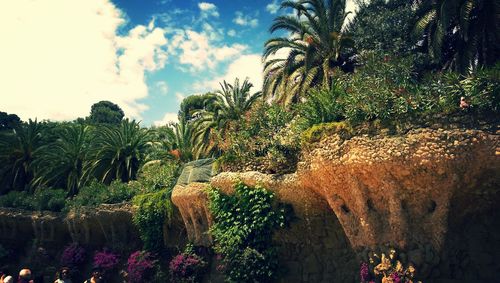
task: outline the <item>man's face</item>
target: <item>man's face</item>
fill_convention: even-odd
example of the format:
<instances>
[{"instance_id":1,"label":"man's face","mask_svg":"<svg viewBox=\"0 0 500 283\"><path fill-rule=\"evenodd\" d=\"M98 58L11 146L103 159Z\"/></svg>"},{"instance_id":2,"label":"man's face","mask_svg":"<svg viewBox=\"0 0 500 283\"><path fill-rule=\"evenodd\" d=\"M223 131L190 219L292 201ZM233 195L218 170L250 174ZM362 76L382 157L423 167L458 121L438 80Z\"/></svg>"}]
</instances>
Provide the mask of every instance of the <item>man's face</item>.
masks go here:
<instances>
[{"instance_id":1,"label":"man's face","mask_svg":"<svg viewBox=\"0 0 500 283\"><path fill-rule=\"evenodd\" d=\"M69 274L69 270L65 270L67 269L63 270L62 269L61 276L64 280L65 279L68 278Z\"/></svg>"},{"instance_id":2,"label":"man's face","mask_svg":"<svg viewBox=\"0 0 500 283\"><path fill-rule=\"evenodd\" d=\"M98 271L94 271L92 274L94 278L94 279L99 280L101 279L101 273Z\"/></svg>"}]
</instances>

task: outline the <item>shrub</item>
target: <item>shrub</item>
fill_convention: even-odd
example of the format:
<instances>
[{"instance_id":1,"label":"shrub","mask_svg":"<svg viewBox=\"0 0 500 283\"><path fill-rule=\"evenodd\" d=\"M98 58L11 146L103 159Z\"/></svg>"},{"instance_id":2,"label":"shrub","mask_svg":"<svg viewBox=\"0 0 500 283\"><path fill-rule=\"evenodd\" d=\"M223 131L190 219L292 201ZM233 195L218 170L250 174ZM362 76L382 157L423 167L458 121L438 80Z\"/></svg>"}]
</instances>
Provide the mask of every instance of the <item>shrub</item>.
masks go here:
<instances>
[{"instance_id":1,"label":"shrub","mask_svg":"<svg viewBox=\"0 0 500 283\"><path fill-rule=\"evenodd\" d=\"M209 190L210 210L214 218L214 223L210 230L215 242L214 250L222 255L227 279L234 282L269 282L277 278L278 260L275 247L272 242L272 233L279 227L284 227L285 221L285 211L274 204L274 194L260 187L250 188L239 182L235 187L235 195L226 195L221 193L216 189Z\"/></svg>"},{"instance_id":2,"label":"shrub","mask_svg":"<svg viewBox=\"0 0 500 283\"><path fill-rule=\"evenodd\" d=\"M156 261L152 257L150 253L145 251L137 251L132 253L128 259L127 264L128 282L132 283L141 282L145 282L148 278L152 276L153 270L154 270Z\"/></svg>"},{"instance_id":3,"label":"shrub","mask_svg":"<svg viewBox=\"0 0 500 283\"><path fill-rule=\"evenodd\" d=\"M95 207L101 204L112 204L121 203L126 201L130 201L134 195L134 191L128 184L118 181L114 181L108 186L102 183L94 181L87 186L83 187L75 197L68 201L68 206L72 208L91 207Z\"/></svg>"},{"instance_id":4,"label":"shrub","mask_svg":"<svg viewBox=\"0 0 500 283\"><path fill-rule=\"evenodd\" d=\"M2 196L0 196L0 206L3 207L17 208L29 210L33 210L35 207L32 196L28 193L23 191L10 191L10 192Z\"/></svg>"},{"instance_id":5,"label":"shrub","mask_svg":"<svg viewBox=\"0 0 500 283\"><path fill-rule=\"evenodd\" d=\"M174 186L177 178L179 174L179 163L172 161L171 162L161 163L152 163L146 164L141 168L138 179L138 183L140 184L140 189L142 193L154 192L165 189L172 189Z\"/></svg>"},{"instance_id":6,"label":"shrub","mask_svg":"<svg viewBox=\"0 0 500 283\"><path fill-rule=\"evenodd\" d=\"M35 191L33 197L35 208L41 211L44 210L58 212L62 211L65 206L66 198L66 191L61 189L40 188Z\"/></svg>"},{"instance_id":7,"label":"shrub","mask_svg":"<svg viewBox=\"0 0 500 283\"><path fill-rule=\"evenodd\" d=\"M77 267L85 262L86 256L86 250L77 243L73 243L65 247L62 254L61 259L60 261L62 266L75 267Z\"/></svg>"},{"instance_id":8,"label":"shrub","mask_svg":"<svg viewBox=\"0 0 500 283\"><path fill-rule=\"evenodd\" d=\"M99 268L105 272L113 269L118 266L119 260L119 255L112 252L106 249L104 249L104 250L96 252L95 252L93 260L93 266Z\"/></svg>"},{"instance_id":9,"label":"shrub","mask_svg":"<svg viewBox=\"0 0 500 283\"><path fill-rule=\"evenodd\" d=\"M171 278L172 282L186 283L189 282L201 282L204 270L207 264L202 258L195 254L192 245L187 245L185 251L176 256L170 261L169 266L169 271Z\"/></svg>"},{"instance_id":10,"label":"shrub","mask_svg":"<svg viewBox=\"0 0 500 283\"><path fill-rule=\"evenodd\" d=\"M154 251L158 251L162 249L164 240L163 229L164 224L170 220L173 210L168 191L166 189L158 192L139 195L133 199L133 203L137 208L133 216L133 222L137 227L146 250Z\"/></svg>"}]
</instances>

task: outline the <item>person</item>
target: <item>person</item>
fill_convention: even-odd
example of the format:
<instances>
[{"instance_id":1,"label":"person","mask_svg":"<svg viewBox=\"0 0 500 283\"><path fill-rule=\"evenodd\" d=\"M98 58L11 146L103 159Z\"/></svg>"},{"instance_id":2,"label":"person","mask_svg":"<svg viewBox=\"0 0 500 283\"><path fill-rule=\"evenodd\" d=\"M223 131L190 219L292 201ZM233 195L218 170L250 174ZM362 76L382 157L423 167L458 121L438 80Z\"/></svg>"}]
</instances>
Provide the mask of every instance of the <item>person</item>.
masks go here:
<instances>
[{"instance_id":1,"label":"person","mask_svg":"<svg viewBox=\"0 0 500 283\"><path fill-rule=\"evenodd\" d=\"M71 279L70 278L70 269L67 267L62 267L58 273L57 273L55 282L53 283L72 283Z\"/></svg>"},{"instance_id":2,"label":"person","mask_svg":"<svg viewBox=\"0 0 500 283\"><path fill-rule=\"evenodd\" d=\"M86 283L97 283L102 282L102 276L101 272L99 268L93 268L92 271L92 277L83 282Z\"/></svg>"},{"instance_id":3,"label":"person","mask_svg":"<svg viewBox=\"0 0 500 283\"><path fill-rule=\"evenodd\" d=\"M3 279L3 283L14 283L14 278L11 276L7 276Z\"/></svg>"},{"instance_id":4,"label":"person","mask_svg":"<svg viewBox=\"0 0 500 283\"><path fill-rule=\"evenodd\" d=\"M24 269L22 269L19 273L19 278L18 283L33 283L33 280L31 280L31 270L30 270L26 268Z\"/></svg>"}]
</instances>

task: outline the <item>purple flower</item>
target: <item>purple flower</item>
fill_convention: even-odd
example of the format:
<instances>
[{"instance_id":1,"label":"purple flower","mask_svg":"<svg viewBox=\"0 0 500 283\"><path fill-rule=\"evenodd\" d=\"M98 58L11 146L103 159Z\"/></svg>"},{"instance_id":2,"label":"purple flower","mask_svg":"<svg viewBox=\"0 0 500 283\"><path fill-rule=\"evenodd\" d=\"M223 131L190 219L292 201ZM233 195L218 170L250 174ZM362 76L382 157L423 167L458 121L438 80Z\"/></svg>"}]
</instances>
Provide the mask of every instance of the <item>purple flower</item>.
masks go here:
<instances>
[{"instance_id":1,"label":"purple flower","mask_svg":"<svg viewBox=\"0 0 500 283\"><path fill-rule=\"evenodd\" d=\"M75 267L83 263L84 263L85 259L86 253L85 249L76 243L73 243L67 246L66 246L61 257L61 265L66 266Z\"/></svg>"},{"instance_id":2,"label":"purple flower","mask_svg":"<svg viewBox=\"0 0 500 283\"><path fill-rule=\"evenodd\" d=\"M132 283L139 282L144 282L144 279L149 272L153 269L156 262L152 257L152 256L149 252L141 251L137 251L132 253L128 259L127 263L128 281Z\"/></svg>"},{"instance_id":3,"label":"purple flower","mask_svg":"<svg viewBox=\"0 0 500 283\"><path fill-rule=\"evenodd\" d=\"M169 271L173 282L193 282L202 275L202 271L206 264L200 257L194 254L181 253L173 258L169 264Z\"/></svg>"},{"instance_id":4,"label":"purple flower","mask_svg":"<svg viewBox=\"0 0 500 283\"><path fill-rule=\"evenodd\" d=\"M102 268L105 272L106 271L110 270L117 266L117 265L119 261L119 256L116 254L112 252L105 249L102 251L96 252L94 256L94 267Z\"/></svg>"},{"instance_id":5,"label":"purple flower","mask_svg":"<svg viewBox=\"0 0 500 283\"><path fill-rule=\"evenodd\" d=\"M398 273L394 272L390 275L390 279L391 278L393 283L401 283L401 279Z\"/></svg>"},{"instance_id":6,"label":"purple flower","mask_svg":"<svg viewBox=\"0 0 500 283\"><path fill-rule=\"evenodd\" d=\"M368 282L366 281L370 280L369 267L367 263L363 262L360 267L360 273L361 281L364 282Z\"/></svg>"}]
</instances>

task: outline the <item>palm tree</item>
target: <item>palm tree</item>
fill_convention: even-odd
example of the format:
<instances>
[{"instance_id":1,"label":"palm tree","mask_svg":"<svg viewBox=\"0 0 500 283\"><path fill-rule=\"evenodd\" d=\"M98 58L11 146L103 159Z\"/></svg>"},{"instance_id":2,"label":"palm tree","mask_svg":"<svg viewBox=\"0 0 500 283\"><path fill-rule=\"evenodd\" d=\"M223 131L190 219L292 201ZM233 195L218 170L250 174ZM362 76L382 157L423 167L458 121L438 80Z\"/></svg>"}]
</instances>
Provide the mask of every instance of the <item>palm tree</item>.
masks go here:
<instances>
[{"instance_id":1,"label":"palm tree","mask_svg":"<svg viewBox=\"0 0 500 283\"><path fill-rule=\"evenodd\" d=\"M0 163L2 167L1 173L2 175L2 185L7 189L30 189L30 184L34 176L32 163L36 157L35 153L42 143L42 132L43 128L41 124L30 119L29 122L17 127L10 131L2 131L0 137Z\"/></svg>"},{"instance_id":2,"label":"palm tree","mask_svg":"<svg viewBox=\"0 0 500 283\"><path fill-rule=\"evenodd\" d=\"M332 71L335 67L339 67L344 71L352 71L352 65L348 58L346 51L353 46L353 41L349 35L342 30L347 14L345 0L299 0L297 1L284 1L281 5L281 9L292 8L296 15L278 16L271 27L270 32L282 30L292 33L290 37L272 38L265 43L264 59L264 83L263 90L266 97L275 99L278 103L285 104L298 101L300 97L304 95L311 86L318 84L329 85ZM270 58L281 50L289 50L287 58Z\"/></svg>"},{"instance_id":3,"label":"palm tree","mask_svg":"<svg viewBox=\"0 0 500 283\"><path fill-rule=\"evenodd\" d=\"M59 138L54 142L50 144L42 146L37 152L39 157L34 161L34 165L36 176L33 181L33 185L50 185L58 187L61 186L65 188L70 196L75 195L85 183L88 171L87 157L87 153L89 142L89 127L81 124L75 124L66 126L59 130Z\"/></svg>"},{"instance_id":4,"label":"palm tree","mask_svg":"<svg viewBox=\"0 0 500 283\"><path fill-rule=\"evenodd\" d=\"M110 126L109 125L98 128L92 143L90 150L91 161L90 168L95 176L101 181L108 184L112 181L116 179L126 182L136 179L138 170L146 154L148 147L151 146L150 139L150 133L148 130L141 128L137 122L124 119L118 127Z\"/></svg>"},{"instance_id":5,"label":"palm tree","mask_svg":"<svg viewBox=\"0 0 500 283\"><path fill-rule=\"evenodd\" d=\"M213 126L223 132L227 129L228 123L232 121L236 121L240 119L262 95L262 92L256 92L251 95L250 90L253 86L253 84L249 82L247 77L241 85L238 78L236 78L233 85L224 81L220 83L221 89L216 92L216 98L208 102L212 104L207 108L214 109L211 111L206 111L201 114L209 114L210 119L206 120L212 120L214 124Z\"/></svg>"},{"instance_id":6,"label":"palm tree","mask_svg":"<svg viewBox=\"0 0 500 283\"><path fill-rule=\"evenodd\" d=\"M419 19L414 29L415 34L425 37L423 42L432 58L446 69L453 69L465 73L472 68L483 65L490 66L495 64L500 53L500 22L500 2L495 0L434 0L422 2L419 7Z\"/></svg>"}]
</instances>

